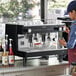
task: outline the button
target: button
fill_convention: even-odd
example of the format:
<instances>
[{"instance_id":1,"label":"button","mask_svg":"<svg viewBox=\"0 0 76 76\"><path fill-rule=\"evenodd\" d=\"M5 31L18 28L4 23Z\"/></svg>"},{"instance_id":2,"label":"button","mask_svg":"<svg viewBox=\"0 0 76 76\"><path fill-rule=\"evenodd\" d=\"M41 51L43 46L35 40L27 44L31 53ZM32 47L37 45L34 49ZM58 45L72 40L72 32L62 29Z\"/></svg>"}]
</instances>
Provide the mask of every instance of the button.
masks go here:
<instances>
[{"instance_id":1,"label":"button","mask_svg":"<svg viewBox=\"0 0 76 76\"><path fill-rule=\"evenodd\" d=\"M28 33L31 33L33 31L30 29L28 29Z\"/></svg>"},{"instance_id":2,"label":"button","mask_svg":"<svg viewBox=\"0 0 76 76\"><path fill-rule=\"evenodd\" d=\"M59 27L59 31L62 31L62 27Z\"/></svg>"}]
</instances>

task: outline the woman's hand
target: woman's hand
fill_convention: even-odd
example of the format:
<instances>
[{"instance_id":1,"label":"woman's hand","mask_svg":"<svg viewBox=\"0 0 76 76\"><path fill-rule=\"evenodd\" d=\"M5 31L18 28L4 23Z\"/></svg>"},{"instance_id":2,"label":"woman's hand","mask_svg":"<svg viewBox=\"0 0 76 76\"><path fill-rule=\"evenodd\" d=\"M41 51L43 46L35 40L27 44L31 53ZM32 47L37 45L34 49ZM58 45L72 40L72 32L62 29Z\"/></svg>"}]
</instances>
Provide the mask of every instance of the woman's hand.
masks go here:
<instances>
[{"instance_id":1,"label":"woman's hand","mask_svg":"<svg viewBox=\"0 0 76 76\"><path fill-rule=\"evenodd\" d=\"M59 43L64 46L66 46L67 43L66 42L64 39L60 39L62 40L59 40Z\"/></svg>"},{"instance_id":2,"label":"woman's hand","mask_svg":"<svg viewBox=\"0 0 76 76\"><path fill-rule=\"evenodd\" d=\"M70 29L66 26L63 27L66 29L64 32L69 33L70 31Z\"/></svg>"}]
</instances>

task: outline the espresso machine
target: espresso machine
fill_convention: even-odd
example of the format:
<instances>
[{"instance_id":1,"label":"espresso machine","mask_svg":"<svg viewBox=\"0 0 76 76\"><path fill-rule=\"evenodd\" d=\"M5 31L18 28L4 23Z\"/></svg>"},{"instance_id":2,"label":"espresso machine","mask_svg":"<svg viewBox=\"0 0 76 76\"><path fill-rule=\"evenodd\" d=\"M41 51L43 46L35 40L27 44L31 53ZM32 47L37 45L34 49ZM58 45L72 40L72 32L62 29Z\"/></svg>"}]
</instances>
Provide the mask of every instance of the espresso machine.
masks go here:
<instances>
[{"instance_id":1,"label":"espresso machine","mask_svg":"<svg viewBox=\"0 0 76 76\"><path fill-rule=\"evenodd\" d=\"M52 24L54 25L48 24L44 24L33 26L27 26L15 24L6 24L5 27L6 28L5 33L8 34L8 38L12 38L13 39L12 46L13 44L12 48L13 47L14 54L18 56L23 57L23 62L24 66L27 60L27 57L44 56L47 55L57 55L55 54L59 55L59 61L61 61L64 53L67 53L67 48L65 48L59 44L58 40L61 38L62 38L62 32L65 30L64 25L65 24L56 25L58 24Z\"/></svg>"}]
</instances>

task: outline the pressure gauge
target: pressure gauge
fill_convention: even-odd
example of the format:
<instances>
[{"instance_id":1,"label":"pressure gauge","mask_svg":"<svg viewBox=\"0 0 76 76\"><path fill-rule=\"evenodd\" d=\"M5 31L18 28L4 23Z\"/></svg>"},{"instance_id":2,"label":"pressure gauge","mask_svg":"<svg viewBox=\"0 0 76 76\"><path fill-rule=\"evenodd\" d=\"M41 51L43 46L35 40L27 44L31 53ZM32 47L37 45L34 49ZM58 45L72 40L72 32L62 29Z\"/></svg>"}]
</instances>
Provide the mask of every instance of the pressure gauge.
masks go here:
<instances>
[{"instance_id":1,"label":"pressure gauge","mask_svg":"<svg viewBox=\"0 0 76 76\"><path fill-rule=\"evenodd\" d=\"M59 27L59 31L62 31L62 27Z\"/></svg>"},{"instance_id":2,"label":"pressure gauge","mask_svg":"<svg viewBox=\"0 0 76 76\"><path fill-rule=\"evenodd\" d=\"M28 29L28 33L31 33L33 31L30 29Z\"/></svg>"}]
</instances>

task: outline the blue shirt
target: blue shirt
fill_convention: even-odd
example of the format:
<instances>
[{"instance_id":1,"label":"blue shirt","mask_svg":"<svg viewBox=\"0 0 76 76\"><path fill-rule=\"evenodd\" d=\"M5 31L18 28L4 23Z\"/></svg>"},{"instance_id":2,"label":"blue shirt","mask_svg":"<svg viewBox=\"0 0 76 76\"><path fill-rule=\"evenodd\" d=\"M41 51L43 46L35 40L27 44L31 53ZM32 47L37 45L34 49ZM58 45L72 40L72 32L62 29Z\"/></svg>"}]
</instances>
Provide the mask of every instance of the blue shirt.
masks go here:
<instances>
[{"instance_id":1,"label":"blue shirt","mask_svg":"<svg viewBox=\"0 0 76 76\"><path fill-rule=\"evenodd\" d=\"M73 21L70 27L69 39L67 44L67 48L71 49L75 48L76 44L76 20L74 21Z\"/></svg>"}]
</instances>

